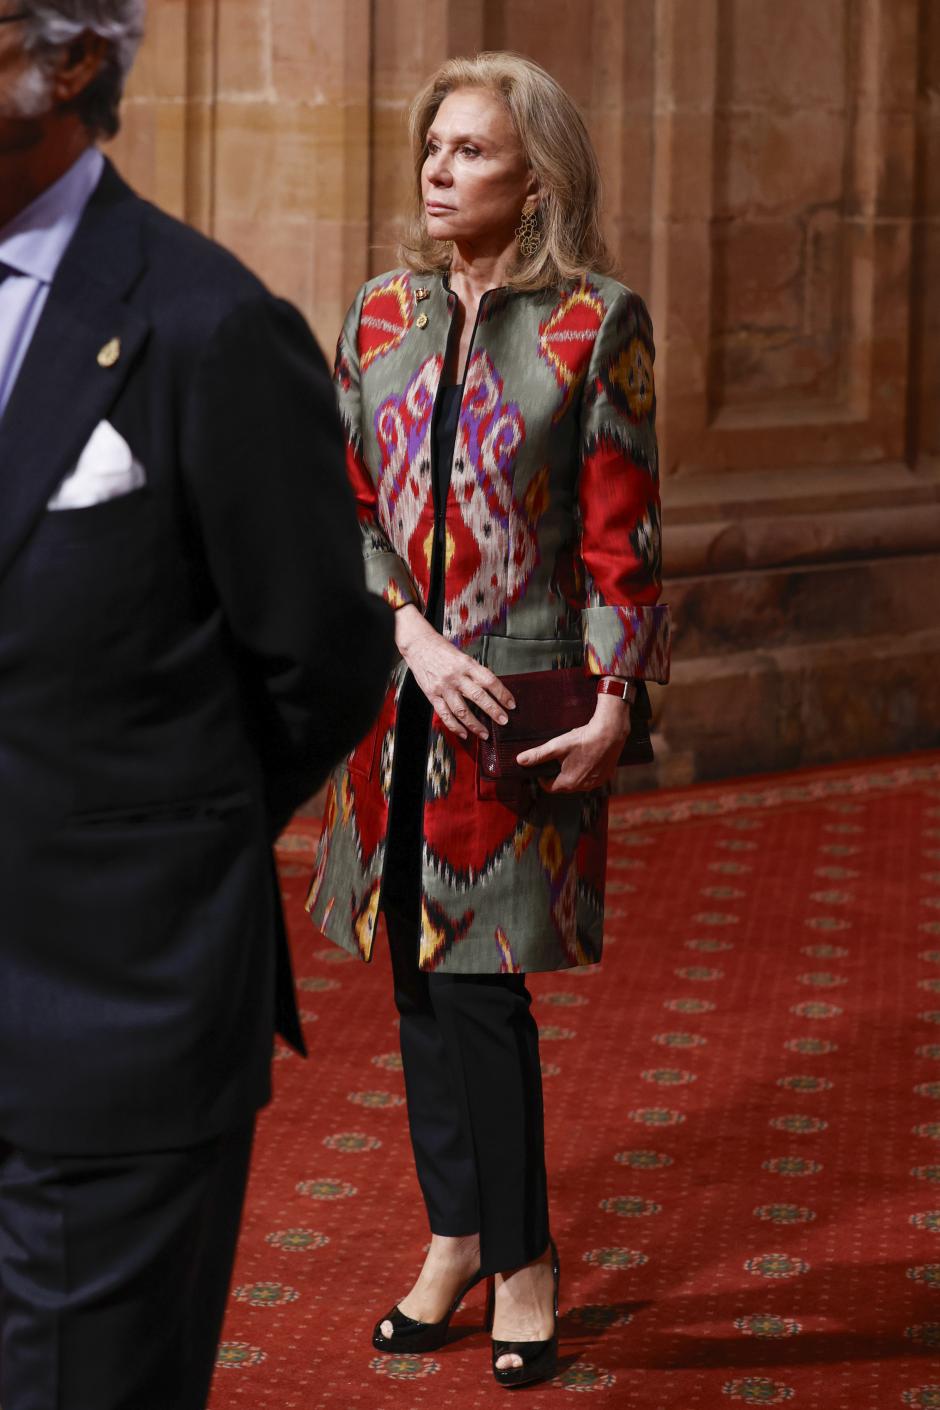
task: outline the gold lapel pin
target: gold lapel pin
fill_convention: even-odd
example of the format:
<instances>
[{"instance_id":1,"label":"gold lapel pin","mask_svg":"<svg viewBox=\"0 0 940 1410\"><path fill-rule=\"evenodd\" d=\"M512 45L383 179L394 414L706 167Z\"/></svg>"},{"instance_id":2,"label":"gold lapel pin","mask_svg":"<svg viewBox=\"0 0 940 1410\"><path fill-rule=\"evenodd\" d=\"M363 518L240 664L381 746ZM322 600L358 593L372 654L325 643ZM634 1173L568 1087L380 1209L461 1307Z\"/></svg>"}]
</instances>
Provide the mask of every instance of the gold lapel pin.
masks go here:
<instances>
[{"instance_id":1,"label":"gold lapel pin","mask_svg":"<svg viewBox=\"0 0 940 1410\"><path fill-rule=\"evenodd\" d=\"M421 329L427 327L429 321L427 315L422 313L416 319L416 326Z\"/></svg>"},{"instance_id":2,"label":"gold lapel pin","mask_svg":"<svg viewBox=\"0 0 940 1410\"><path fill-rule=\"evenodd\" d=\"M118 362L121 352L121 343L119 337L113 338L102 347L97 356L97 362L100 367L105 368L111 368Z\"/></svg>"},{"instance_id":3,"label":"gold lapel pin","mask_svg":"<svg viewBox=\"0 0 940 1410\"><path fill-rule=\"evenodd\" d=\"M430 289L422 286L415 289L415 295L416 301L420 302L430 298L431 293Z\"/></svg>"}]
</instances>

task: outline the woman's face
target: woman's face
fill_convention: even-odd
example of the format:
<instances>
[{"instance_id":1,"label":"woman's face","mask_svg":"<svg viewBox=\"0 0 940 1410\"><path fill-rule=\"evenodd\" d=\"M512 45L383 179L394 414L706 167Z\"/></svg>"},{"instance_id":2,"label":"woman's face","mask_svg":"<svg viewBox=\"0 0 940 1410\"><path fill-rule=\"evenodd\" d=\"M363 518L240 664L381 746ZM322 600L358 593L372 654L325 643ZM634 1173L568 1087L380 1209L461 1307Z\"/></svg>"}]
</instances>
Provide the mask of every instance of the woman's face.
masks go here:
<instances>
[{"instance_id":1,"label":"woman's face","mask_svg":"<svg viewBox=\"0 0 940 1410\"><path fill-rule=\"evenodd\" d=\"M422 170L422 191L429 235L438 241L452 240L460 246L502 250L511 243L527 196L536 192L536 181L529 169L504 102L491 91L473 88L454 90L442 102L427 135L427 154Z\"/></svg>"}]
</instances>

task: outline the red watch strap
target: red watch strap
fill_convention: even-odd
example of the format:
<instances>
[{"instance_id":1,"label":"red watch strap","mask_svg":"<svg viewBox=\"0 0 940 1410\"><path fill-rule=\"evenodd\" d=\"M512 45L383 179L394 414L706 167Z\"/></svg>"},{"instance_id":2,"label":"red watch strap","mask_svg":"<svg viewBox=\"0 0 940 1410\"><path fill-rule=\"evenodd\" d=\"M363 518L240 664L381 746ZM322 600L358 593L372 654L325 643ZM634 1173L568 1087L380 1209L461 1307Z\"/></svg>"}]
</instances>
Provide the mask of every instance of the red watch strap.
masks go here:
<instances>
[{"instance_id":1,"label":"red watch strap","mask_svg":"<svg viewBox=\"0 0 940 1410\"><path fill-rule=\"evenodd\" d=\"M603 677L598 679L597 693L615 695L624 700L629 700L635 692L633 682L628 679L613 677Z\"/></svg>"}]
</instances>

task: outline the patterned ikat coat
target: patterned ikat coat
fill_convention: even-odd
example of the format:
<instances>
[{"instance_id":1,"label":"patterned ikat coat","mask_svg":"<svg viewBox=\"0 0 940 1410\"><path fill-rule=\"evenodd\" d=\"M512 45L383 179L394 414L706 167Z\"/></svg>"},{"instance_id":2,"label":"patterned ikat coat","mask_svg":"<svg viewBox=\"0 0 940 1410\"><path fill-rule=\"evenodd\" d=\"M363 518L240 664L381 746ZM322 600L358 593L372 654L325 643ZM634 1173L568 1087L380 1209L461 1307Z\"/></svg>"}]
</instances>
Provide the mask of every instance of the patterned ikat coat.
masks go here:
<instances>
[{"instance_id":1,"label":"patterned ikat coat","mask_svg":"<svg viewBox=\"0 0 940 1410\"><path fill-rule=\"evenodd\" d=\"M499 675L583 664L587 672L666 681L669 661L668 609L659 604L661 549L651 323L642 299L610 278L591 276L561 292L490 292L483 300L468 359L446 513L443 632L451 641ZM507 799L478 796L474 744L450 734L435 714L430 729L425 786L420 965L425 970L469 973L549 970L596 962L601 954L607 830L606 794L547 795L533 783ZM348 468L358 505L368 586L394 606L412 602L423 610L430 585L434 522L431 451L433 415L456 301L443 278L395 272L366 283L349 312L337 350L336 381L348 444ZM333 942L369 960L380 906L398 699L406 668L399 660L375 728L335 772L329 784L323 833L307 907L314 924Z\"/></svg>"}]
</instances>

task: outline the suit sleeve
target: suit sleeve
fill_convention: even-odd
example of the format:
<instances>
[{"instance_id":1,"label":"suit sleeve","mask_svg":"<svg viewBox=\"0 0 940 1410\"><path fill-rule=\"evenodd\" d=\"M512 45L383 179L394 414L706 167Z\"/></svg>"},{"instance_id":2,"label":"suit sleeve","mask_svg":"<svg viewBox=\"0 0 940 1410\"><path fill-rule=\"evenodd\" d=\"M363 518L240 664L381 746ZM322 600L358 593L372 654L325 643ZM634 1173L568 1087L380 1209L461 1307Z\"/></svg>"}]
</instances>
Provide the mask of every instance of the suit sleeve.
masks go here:
<instances>
[{"instance_id":1,"label":"suit sleeve","mask_svg":"<svg viewBox=\"0 0 940 1410\"><path fill-rule=\"evenodd\" d=\"M661 589L661 525L653 370L654 351L651 321L641 298L625 289L611 306L597 336L586 381L582 410L578 499L581 528L580 553L587 603L581 614L586 667L593 674L608 674L666 682L669 675L669 609L658 602Z\"/></svg>"},{"instance_id":2,"label":"suit sleeve","mask_svg":"<svg viewBox=\"0 0 940 1410\"><path fill-rule=\"evenodd\" d=\"M364 285L346 316L337 347L334 376L345 441L347 474L355 498L361 538L363 562L368 589L396 608L411 603L420 605L420 600L407 567L390 542L379 522L375 483L365 463L363 452L361 389L361 366L358 337L365 290Z\"/></svg>"},{"instance_id":3,"label":"suit sleeve","mask_svg":"<svg viewBox=\"0 0 940 1410\"><path fill-rule=\"evenodd\" d=\"M290 305L261 292L229 312L208 342L190 389L184 448L186 474L210 572L232 641L265 778L272 826L279 831L298 804L318 787L334 764L366 732L379 708L393 656L392 613L365 587L353 505L343 466L342 439L328 370L304 318Z\"/></svg>"}]
</instances>

